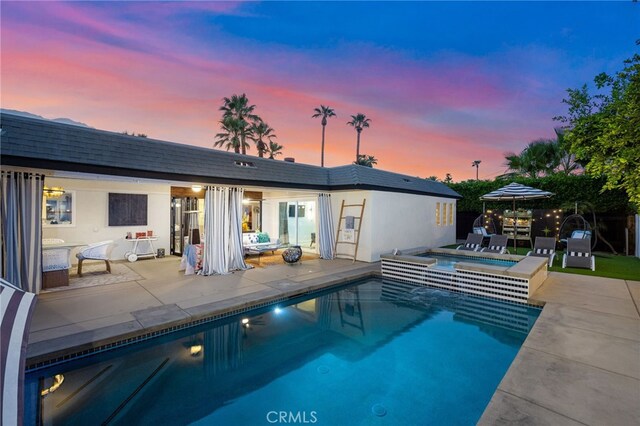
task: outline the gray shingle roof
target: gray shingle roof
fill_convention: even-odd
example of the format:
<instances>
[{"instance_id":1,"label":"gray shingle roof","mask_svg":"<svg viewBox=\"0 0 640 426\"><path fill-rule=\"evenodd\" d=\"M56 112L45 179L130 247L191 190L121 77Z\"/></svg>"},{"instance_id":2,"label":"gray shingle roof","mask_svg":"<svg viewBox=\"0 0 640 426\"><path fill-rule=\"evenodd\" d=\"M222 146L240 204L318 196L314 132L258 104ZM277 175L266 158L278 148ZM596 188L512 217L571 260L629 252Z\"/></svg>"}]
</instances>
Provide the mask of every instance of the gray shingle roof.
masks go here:
<instances>
[{"instance_id":1,"label":"gray shingle roof","mask_svg":"<svg viewBox=\"0 0 640 426\"><path fill-rule=\"evenodd\" d=\"M223 151L127 135L10 114L2 113L0 117L1 135L1 164L6 165L140 177L190 182L219 183L272 187L304 188L321 190L344 189L373 189L460 198L459 194L441 183L371 168L353 165L328 168L241 155Z\"/></svg>"}]
</instances>

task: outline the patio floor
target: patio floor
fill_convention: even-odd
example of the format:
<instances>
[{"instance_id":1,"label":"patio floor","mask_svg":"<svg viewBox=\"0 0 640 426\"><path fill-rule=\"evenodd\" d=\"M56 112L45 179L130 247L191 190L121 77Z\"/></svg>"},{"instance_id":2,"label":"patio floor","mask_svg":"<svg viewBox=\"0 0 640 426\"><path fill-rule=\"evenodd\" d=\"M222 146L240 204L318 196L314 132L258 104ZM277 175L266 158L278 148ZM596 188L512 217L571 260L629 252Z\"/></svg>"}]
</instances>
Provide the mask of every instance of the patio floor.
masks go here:
<instances>
[{"instance_id":1,"label":"patio floor","mask_svg":"<svg viewBox=\"0 0 640 426\"><path fill-rule=\"evenodd\" d=\"M640 282L552 272L532 299L545 303L544 309L498 388L480 420L479 424L604 424L617 425L640 424ZM289 296L380 273L380 265L342 260L309 260L297 265L273 265L223 276L186 276L178 270L178 258L169 257L162 259L141 261L127 265L144 279L130 282L40 294L32 324L28 350L29 364L65 353L71 347L88 348L173 325L190 322L217 313Z\"/></svg>"},{"instance_id":2,"label":"patio floor","mask_svg":"<svg viewBox=\"0 0 640 426\"><path fill-rule=\"evenodd\" d=\"M266 302L302 294L349 280L361 278L379 272L380 265L340 259L333 260L311 259L292 265L271 265L225 275L208 276L186 275L178 270L180 259L172 256L159 259L140 260L134 263L122 262L144 279L106 285L41 293L38 298L31 326L27 354L27 365L96 347L138 335L190 322L217 314Z\"/></svg>"},{"instance_id":3,"label":"patio floor","mask_svg":"<svg viewBox=\"0 0 640 426\"><path fill-rule=\"evenodd\" d=\"M623 425L640 424L640 281L633 281L551 272L541 288L535 293L533 299L546 303L541 314L497 390L479 423L483 425L508 424L565 425Z\"/></svg>"}]
</instances>

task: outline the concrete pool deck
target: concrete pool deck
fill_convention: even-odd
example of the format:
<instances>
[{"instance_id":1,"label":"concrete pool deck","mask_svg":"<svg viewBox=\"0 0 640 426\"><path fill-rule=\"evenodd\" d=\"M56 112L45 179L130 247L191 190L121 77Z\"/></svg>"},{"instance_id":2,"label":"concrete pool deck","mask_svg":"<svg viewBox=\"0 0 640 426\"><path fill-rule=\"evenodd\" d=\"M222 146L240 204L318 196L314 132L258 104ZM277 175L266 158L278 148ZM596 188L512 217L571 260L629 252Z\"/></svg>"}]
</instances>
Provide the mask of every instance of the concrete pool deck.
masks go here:
<instances>
[{"instance_id":1,"label":"concrete pool deck","mask_svg":"<svg viewBox=\"0 0 640 426\"><path fill-rule=\"evenodd\" d=\"M49 359L53 359L80 352L151 332L185 324L227 312L300 295L344 282L379 274L379 265L340 259L332 260L312 259L293 265L282 264L236 272L226 275L204 276L186 275L178 270L180 259L172 256L167 258L142 260L134 263L123 262L143 279L99 286L46 292L39 294L31 325L27 353L27 367Z\"/></svg>"},{"instance_id":2,"label":"concrete pool deck","mask_svg":"<svg viewBox=\"0 0 640 426\"><path fill-rule=\"evenodd\" d=\"M531 301L547 303L480 420L480 424L600 424L617 425L640 424L640 282L592 277L551 272ZM343 281L380 274L380 263L369 264L344 260L310 260L298 265L275 265L222 276L185 276L177 270L178 258L169 258L141 261L127 265L145 279L130 282L40 294L31 328L28 352L29 364L64 353L71 347L90 348L125 337L189 322L212 314L249 306L258 302L278 299L338 284Z\"/></svg>"},{"instance_id":3,"label":"concrete pool deck","mask_svg":"<svg viewBox=\"0 0 640 426\"><path fill-rule=\"evenodd\" d=\"M543 310L478 423L483 425L510 424L563 425L625 425L640 424L640 282L551 272L541 288L534 294L533 301L546 303Z\"/></svg>"}]
</instances>

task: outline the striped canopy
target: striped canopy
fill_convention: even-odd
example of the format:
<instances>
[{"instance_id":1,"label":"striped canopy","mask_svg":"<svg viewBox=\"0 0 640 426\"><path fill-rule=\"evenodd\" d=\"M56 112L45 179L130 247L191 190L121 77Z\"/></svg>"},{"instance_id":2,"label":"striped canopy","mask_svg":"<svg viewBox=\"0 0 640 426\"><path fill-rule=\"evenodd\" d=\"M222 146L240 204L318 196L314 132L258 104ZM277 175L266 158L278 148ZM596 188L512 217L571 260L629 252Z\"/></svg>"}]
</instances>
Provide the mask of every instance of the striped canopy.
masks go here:
<instances>
[{"instance_id":1,"label":"striped canopy","mask_svg":"<svg viewBox=\"0 0 640 426\"><path fill-rule=\"evenodd\" d=\"M552 193L513 182L506 186L491 192L480 197L481 200L490 200L494 201L505 200L526 200L548 198L555 194Z\"/></svg>"}]
</instances>

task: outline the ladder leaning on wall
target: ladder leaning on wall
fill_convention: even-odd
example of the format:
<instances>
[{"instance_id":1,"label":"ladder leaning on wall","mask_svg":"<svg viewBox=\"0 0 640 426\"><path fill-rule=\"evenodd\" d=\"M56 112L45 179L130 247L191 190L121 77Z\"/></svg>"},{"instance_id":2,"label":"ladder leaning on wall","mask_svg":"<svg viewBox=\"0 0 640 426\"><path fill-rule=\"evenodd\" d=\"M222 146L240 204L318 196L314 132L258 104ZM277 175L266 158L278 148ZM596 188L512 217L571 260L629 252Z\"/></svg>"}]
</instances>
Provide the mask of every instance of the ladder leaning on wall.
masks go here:
<instances>
[{"instance_id":1,"label":"ladder leaning on wall","mask_svg":"<svg viewBox=\"0 0 640 426\"><path fill-rule=\"evenodd\" d=\"M345 257L352 258L353 262L356 262L360 236L360 232L366 201L364 198L361 204L345 204L345 200L342 200L341 208L338 223L337 233L335 242L334 251L337 257ZM352 209L359 207L360 209L359 216L353 216L354 220L354 227L355 241L347 241L341 238L343 235L342 231L346 228L346 222L345 209ZM354 246L354 250L353 254L338 252L338 244L350 245Z\"/></svg>"}]
</instances>

